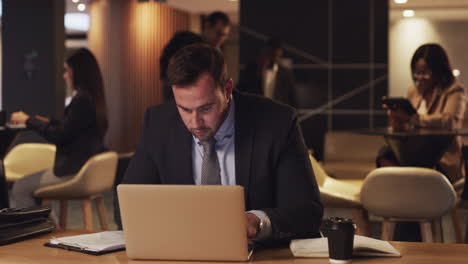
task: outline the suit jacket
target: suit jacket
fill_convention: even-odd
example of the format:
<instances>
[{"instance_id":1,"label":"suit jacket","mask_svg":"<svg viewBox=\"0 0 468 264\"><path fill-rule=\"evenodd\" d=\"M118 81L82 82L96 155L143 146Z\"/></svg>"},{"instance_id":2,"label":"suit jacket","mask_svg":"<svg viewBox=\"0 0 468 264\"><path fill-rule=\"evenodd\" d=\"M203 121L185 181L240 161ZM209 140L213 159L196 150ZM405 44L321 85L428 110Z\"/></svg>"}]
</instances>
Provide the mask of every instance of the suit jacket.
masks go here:
<instances>
[{"instance_id":1,"label":"suit jacket","mask_svg":"<svg viewBox=\"0 0 468 264\"><path fill-rule=\"evenodd\" d=\"M282 103L295 107L297 106L297 102L294 77L292 71L282 65L278 64L278 70L276 74L274 88L273 99ZM237 88L241 91L255 94L260 95L264 95L263 77L260 75L258 67L260 67L256 64L249 64L246 68L241 74Z\"/></svg>"},{"instance_id":2,"label":"suit jacket","mask_svg":"<svg viewBox=\"0 0 468 264\"><path fill-rule=\"evenodd\" d=\"M292 239L318 236L323 210L319 197L319 192L294 110L288 106L279 104L262 97L234 92L235 110L235 159L236 183L244 187L246 210L263 210L269 217L272 223L273 241L288 241ZM139 144L126 172L122 183L131 184L194 184L192 169L192 136L181 119L174 102L153 107L147 110Z\"/></svg>"},{"instance_id":3,"label":"suit jacket","mask_svg":"<svg viewBox=\"0 0 468 264\"><path fill-rule=\"evenodd\" d=\"M36 131L47 140L57 146L54 164L54 175L59 176L72 175L77 173L88 159L92 156L106 150L98 131L98 127L96 117L96 107L92 97L85 93L80 91L74 97L70 103L65 109L64 116L62 120L53 119L49 122L44 122L34 117L30 117L26 123L27 127Z\"/></svg>"},{"instance_id":4,"label":"suit jacket","mask_svg":"<svg viewBox=\"0 0 468 264\"><path fill-rule=\"evenodd\" d=\"M455 82L450 86L443 89L436 89L431 102L426 103L428 112L426 115L418 115L417 126L427 128L440 128L453 130L462 128L466 109L467 99L463 86L459 83ZM462 138L459 136L454 139L447 151L439 162L440 166L450 181L453 183L465 176L462 161ZM417 109L423 98L414 84L408 91L408 98L413 106Z\"/></svg>"}]
</instances>

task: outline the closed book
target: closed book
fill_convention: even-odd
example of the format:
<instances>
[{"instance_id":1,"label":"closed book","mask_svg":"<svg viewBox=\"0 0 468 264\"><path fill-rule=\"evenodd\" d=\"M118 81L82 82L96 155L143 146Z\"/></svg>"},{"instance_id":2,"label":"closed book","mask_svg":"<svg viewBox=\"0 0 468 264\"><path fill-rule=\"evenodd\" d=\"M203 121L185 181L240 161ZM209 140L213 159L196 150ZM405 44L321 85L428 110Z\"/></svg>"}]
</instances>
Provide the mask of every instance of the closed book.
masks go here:
<instances>
[{"instance_id":1,"label":"closed book","mask_svg":"<svg viewBox=\"0 0 468 264\"><path fill-rule=\"evenodd\" d=\"M395 249L388 241L384 241L363 236L355 235L354 238L353 251L353 255L358 256L370 256L393 257L399 257L401 256L400 252ZM328 241L326 237L321 238L305 239L294 240L291 242L290 247L292 252L295 257L329 257L328 248Z\"/></svg>"}]
</instances>

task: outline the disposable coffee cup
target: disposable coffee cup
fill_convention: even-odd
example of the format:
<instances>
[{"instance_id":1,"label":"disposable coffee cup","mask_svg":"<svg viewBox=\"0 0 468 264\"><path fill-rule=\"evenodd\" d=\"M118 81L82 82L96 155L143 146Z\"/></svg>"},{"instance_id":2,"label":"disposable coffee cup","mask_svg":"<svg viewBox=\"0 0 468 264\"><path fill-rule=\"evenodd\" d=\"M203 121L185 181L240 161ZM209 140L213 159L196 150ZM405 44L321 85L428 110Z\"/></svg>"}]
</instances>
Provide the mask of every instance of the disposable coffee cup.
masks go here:
<instances>
[{"instance_id":1,"label":"disposable coffee cup","mask_svg":"<svg viewBox=\"0 0 468 264\"><path fill-rule=\"evenodd\" d=\"M352 261L353 245L354 240L355 226L352 219L342 218L337 217L333 217L328 219L326 224L328 231L328 247L329 251L330 263L348 263Z\"/></svg>"}]
</instances>

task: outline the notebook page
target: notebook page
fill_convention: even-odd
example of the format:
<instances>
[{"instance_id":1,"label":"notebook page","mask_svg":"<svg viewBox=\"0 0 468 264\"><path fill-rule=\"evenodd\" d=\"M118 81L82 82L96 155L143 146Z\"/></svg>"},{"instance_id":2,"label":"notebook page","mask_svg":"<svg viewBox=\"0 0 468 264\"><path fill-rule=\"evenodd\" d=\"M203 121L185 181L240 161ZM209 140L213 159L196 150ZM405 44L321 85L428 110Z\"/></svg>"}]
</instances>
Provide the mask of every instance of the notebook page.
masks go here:
<instances>
[{"instance_id":1,"label":"notebook page","mask_svg":"<svg viewBox=\"0 0 468 264\"><path fill-rule=\"evenodd\" d=\"M117 249L125 247L125 241L123 231L105 231L107 232L102 232L90 234L71 236L51 239L50 242L52 244L59 244L78 247L91 251L100 251Z\"/></svg>"},{"instance_id":2,"label":"notebook page","mask_svg":"<svg viewBox=\"0 0 468 264\"><path fill-rule=\"evenodd\" d=\"M328 242L327 238L323 237L324 238L302 239L292 240L290 244L290 248L292 252L295 257L328 257Z\"/></svg>"},{"instance_id":3,"label":"notebook page","mask_svg":"<svg viewBox=\"0 0 468 264\"><path fill-rule=\"evenodd\" d=\"M358 235L355 235L354 240L354 244L353 249L354 247L353 255L368 256L400 256L400 252L399 252L387 241L380 240L367 237Z\"/></svg>"}]
</instances>

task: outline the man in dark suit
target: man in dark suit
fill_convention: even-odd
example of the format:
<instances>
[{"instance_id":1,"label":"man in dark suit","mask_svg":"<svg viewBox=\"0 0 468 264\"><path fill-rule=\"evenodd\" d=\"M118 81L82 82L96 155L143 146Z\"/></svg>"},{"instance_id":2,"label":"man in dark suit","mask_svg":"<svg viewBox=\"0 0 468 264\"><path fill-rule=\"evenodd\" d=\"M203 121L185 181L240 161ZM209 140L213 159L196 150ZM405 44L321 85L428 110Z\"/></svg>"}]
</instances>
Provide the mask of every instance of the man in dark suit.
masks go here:
<instances>
[{"instance_id":1,"label":"man in dark suit","mask_svg":"<svg viewBox=\"0 0 468 264\"><path fill-rule=\"evenodd\" d=\"M241 73L237 88L241 91L247 92L264 96L294 107L297 107L297 100L294 75L292 70L282 65L281 60L283 52L282 44L280 40L272 38L267 41L265 46L261 51L257 63L248 63L246 67Z\"/></svg>"},{"instance_id":2,"label":"man in dark suit","mask_svg":"<svg viewBox=\"0 0 468 264\"><path fill-rule=\"evenodd\" d=\"M233 81L226 78L226 66L220 51L205 44L193 44L179 51L171 58L168 68L168 79L173 89L175 101L153 107L147 110L139 144L126 172L122 183L131 184L208 184L241 185L245 188L246 213L248 228L247 232L250 239L267 242L284 242L294 238L317 237L321 222L323 210L319 197L319 192L308 156L293 108L276 103L271 100L253 95L248 95L233 91Z\"/></svg>"},{"instance_id":3,"label":"man in dark suit","mask_svg":"<svg viewBox=\"0 0 468 264\"><path fill-rule=\"evenodd\" d=\"M204 19L203 26L203 30L202 35L207 43L214 47L218 48L222 50L223 49L223 45L226 40L227 39L231 29L231 23L228 15L224 13L219 11L215 11L210 14Z\"/></svg>"}]
</instances>

